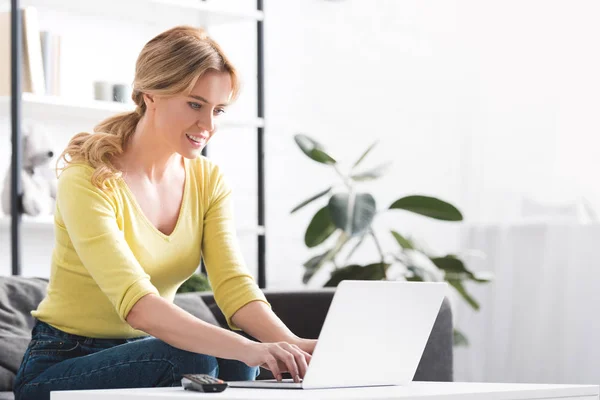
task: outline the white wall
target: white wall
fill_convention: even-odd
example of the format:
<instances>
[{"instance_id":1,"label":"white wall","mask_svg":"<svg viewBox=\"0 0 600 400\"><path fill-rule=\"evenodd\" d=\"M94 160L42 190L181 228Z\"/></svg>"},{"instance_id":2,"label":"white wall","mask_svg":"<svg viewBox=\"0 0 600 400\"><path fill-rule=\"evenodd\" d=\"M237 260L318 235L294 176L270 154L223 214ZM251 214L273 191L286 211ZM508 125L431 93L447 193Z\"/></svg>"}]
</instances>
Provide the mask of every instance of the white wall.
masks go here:
<instances>
[{"instance_id":1,"label":"white wall","mask_svg":"<svg viewBox=\"0 0 600 400\"><path fill-rule=\"evenodd\" d=\"M288 212L300 201L336 179L333 173L302 156L292 139L296 132L308 133L324 143L337 158L350 163L376 138L381 142L364 166L392 159L395 167L387 178L366 188L374 192L381 208L406 193L429 193L459 204L469 221L488 221L517 216L518 195L548 199L564 199L580 195L597 196L594 173L598 166L595 155L598 119L594 117L598 104L600 57L592 49L597 30L598 3L591 1L538 1L491 3L471 0L415 2L345 0L339 1L266 1L267 196L269 284L295 286L302 271L298 265L312 254L301 245L304 231L314 208L292 216ZM143 44L163 27L131 26L131 22L78 16L40 8L41 27L63 34L63 95L91 99L93 80L131 81L135 59ZM251 226L256 220L255 134L253 130L226 131L214 138L211 155L229 172L238 192L236 207L239 226ZM210 30L239 66L245 82L243 95L233 112L246 117L255 115L255 28L249 23ZM442 252L456 247L456 226L395 214L394 228L419 234ZM78 130L91 128L91 122L80 126L49 124L59 147ZM254 1L229 1L232 6L252 9ZM3 146L1 171L8 165L8 148ZM4 138L9 129L5 121L2 128ZM256 263L252 254L248 264Z\"/></svg>"},{"instance_id":2,"label":"white wall","mask_svg":"<svg viewBox=\"0 0 600 400\"><path fill-rule=\"evenodd\" d=\"M459 2L458 12L460 24L468 35L463 35L471 57L473 76L467 83L476 96L469 115L473 128L470 136L472 173L469 174L467 196L471 215L480 221L499 221L518 217L518 196L522 195L544 202L559 202L572 200L580 196L586 196L598 206L598 189L595 172L599 166L595 153L599 143L596 132L600 126L596 111L600 105L600 78L597 72L600 65L600 57L597 52L589 51L600 31L596 19L600 13L600 3L593 1L580 0L572 2L555 1ZM501 199L493 199L498 194Z\"/></svg>"},{"instance_id":3,"label":"white wall","mask_svg":"<svg viewBox=\"0 0 600 400\"><path fill-rule=\"evenodd\" d=\"M388 177L371 187L382 208L405 193L429 193L456 203L470 222L493 222L519 219L522 197L541 202L573 201L584 195L593 201L600 199L594 173L598 170L596 134L600 124L595 112L600 106L600 56L593 49L600 30L596 22L600 5L593 1L530 1L484 2L472 0L449 1L336 1L267 1L267 77L269 280L272 285L294 286L299 280L302 262L312 254L302 247L302 234L316 207L293 217L288 214L294 205L326 185L335 176L303 156L291 139L296 132L305 132L319 139L340 159L351 161L376 138L382 141L370 162L394 160L394 169ZM442 252L457 247L455 226L398 216L395 225L399 230L414 233Z\"/></svg>"},{"instance_id":4,"label":"white wall","mask_svg":"<svg viewBox=\"0 0 600 400\"><path fill-rule=\"evenodd\" d=\"M298 2L267 2L267 62L268 174L269 283L278 286L297 286L302 273L301 264L313 254L303 247L304 229L319 206L315 205L292 216L288 213L296 204L325 187L335 178L335 173L305 157L293 143L293 134L300 132L307 133L323 143L333 155L349 165L375 140L381 143L364 163L366 168L387 160L394 161L393 171L385 178L364 188L372 191L378 201L378 209L385 209L396 199L408 194L423 193L440 196L452 202L461 203L461 177L464 140L461 133L469 127L464 104L471 94L462 90L471 72L463 68L463 49L454 39L457 31L454 4L439 1L434 8L424 7L421 2L359 1L328 2L324 1ZM379 218L380 226L391 226L400 231L427 235L432 245L450 249L455 242L456 227L398 213ZM373 248L365 245L364 260L372 259ZM439 240L427 233L440 233ZM390 235L383 231L382 240Z\"/></svg>"}]
</instances>

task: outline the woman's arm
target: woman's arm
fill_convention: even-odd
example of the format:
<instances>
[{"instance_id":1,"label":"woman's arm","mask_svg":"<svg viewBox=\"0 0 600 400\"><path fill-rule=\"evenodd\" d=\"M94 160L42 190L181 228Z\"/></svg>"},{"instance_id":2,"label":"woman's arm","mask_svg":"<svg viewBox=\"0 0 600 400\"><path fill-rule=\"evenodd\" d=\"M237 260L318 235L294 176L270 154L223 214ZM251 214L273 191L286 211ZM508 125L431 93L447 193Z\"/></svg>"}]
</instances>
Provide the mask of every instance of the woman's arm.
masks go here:
<instances>
[{"instance_id":1,"label":"woman's arm","mask_svg":"<svg viewBox=\"0 0 600 400\"><path fill-rule=\"evenodd\" d=\"M207 206L203 221L202 254L216 302L226 318L229 327L235 330L240 328L232 319L233 315L241 315L240 323L244 324L250 334L262 341L261 346L276 347L284 352L278 360L272 359L269 367L277 378L281 379L278 369L278 361L285 361L286 365L292 367L289 371L296 380L303 377L311 356L296 345L290 343L286 340L291 333L273 313L263 308L270 308L264 295L257 285L246 267L238 241L234 219L232 200L232 189L218 166L210 163L203 180L207 186L203 192L208 196L205 200ZM254 315L258 324L249 321ZM256 329L263 322L266 326ZM259 307L254 303L263 303Z\"/></svg>"},{"instance_id":2,"label":"woman's arm","mask_svg":"<svg viewBox=\"0 0 600 400\"><path fill-rule=\"evenodd\" d=\"M270 308L264 302L258 301L253 301L240 308L232 317L233 323L247 333L262 342L286 342L296 345L307 353L312 354L317 341L312 339L303 339L292 333L289 329Z\"/></svg>"},{"instance_id":3,"label":"woman's arm","mask_svg":"<svg viewBox=\"0 0 600 400\"><path fill-rule=\"evenodd\" d=\"M310 356L299 349L286 342L274 343L256 343L228 330L209 324L193 316L177 306L154 294L148 294L137 301L126 317L126 321L134 328L141 330L170 344L175 347L192 352L204 354L222 358L239 360L250 366L261 366L269 369L278 380L282 379L281 372L289 372L297 383L305 375Z\"/></svg>"},{"instance_id":4,"label":"woman's arm","mask_svg":"<svg viewBox=\"0 0 600 400\"><path fill-rule=\"evenodd\" d=\"M175 347L192 352L204 354L226 359L239 359L241 354L247 351L252 342L242 336L200 320L179 307L154 294L148 294L137 301L125 319L133 328L138 329L164 341Z\"/></svg>"}]
</instances>

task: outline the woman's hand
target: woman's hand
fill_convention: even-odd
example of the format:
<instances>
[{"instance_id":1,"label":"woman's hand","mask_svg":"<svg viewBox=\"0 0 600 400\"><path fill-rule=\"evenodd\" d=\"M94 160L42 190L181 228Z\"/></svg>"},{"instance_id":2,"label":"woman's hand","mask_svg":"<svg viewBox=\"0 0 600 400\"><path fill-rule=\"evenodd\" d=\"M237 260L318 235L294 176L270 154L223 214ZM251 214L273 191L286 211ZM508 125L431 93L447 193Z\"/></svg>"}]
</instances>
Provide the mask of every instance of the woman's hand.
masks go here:
<instances>
[{"instance_id":1,"label":"woman's hand","mask_svg":"<svg viewBox=\"0 0 600 400\"><path fill-rule=\"evenodd\" d=\"M277 380L282 381L282 372L289 372L292 376L295 382L299 382L300 378L304 378L309 363L312 357L309 353L303 350L298 346L287 342L267 343L250 342L244 354L240 360L249 366L259 366L270 370Z\"/></svg>"},{"instance_id":2,"label":"woman's hand","mask_svg":"<svg viewBox=\"0 0 600 400\"><path fill-rule=\"evenodd\" d=\"M299 338L292 343L296 345L300 348L300 349L309 354L312 355L314 351L317 341L316 339L307 339Z\"/></svg>"}]
</instances>

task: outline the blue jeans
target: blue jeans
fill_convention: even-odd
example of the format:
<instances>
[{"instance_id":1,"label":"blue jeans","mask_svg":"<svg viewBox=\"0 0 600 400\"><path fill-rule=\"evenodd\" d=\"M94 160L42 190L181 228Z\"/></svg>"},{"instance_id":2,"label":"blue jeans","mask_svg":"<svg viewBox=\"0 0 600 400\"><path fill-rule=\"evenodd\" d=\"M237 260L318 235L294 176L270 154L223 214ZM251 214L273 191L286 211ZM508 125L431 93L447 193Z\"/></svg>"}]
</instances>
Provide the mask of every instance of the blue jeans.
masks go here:
<instances>
[{"instance_id":1,"label":"blue jeans","mask_svg":"<svg viewBox=\"0 0 600 400\"><path fill-rule=\"evenodd\" d=\"M153 337L147 337L131 339L96 339L66 333L38 320L32 331L32 339L25 353L14 383L15 400L36 399L50 399L50 391L68 390L150 387L180 386L183 373L209 374L226 381L239 380L254 380L258 374L258 367L249 367L241 361L216 358L212 356L194 353L179 349Z\"/></svg>"}]
</instances>

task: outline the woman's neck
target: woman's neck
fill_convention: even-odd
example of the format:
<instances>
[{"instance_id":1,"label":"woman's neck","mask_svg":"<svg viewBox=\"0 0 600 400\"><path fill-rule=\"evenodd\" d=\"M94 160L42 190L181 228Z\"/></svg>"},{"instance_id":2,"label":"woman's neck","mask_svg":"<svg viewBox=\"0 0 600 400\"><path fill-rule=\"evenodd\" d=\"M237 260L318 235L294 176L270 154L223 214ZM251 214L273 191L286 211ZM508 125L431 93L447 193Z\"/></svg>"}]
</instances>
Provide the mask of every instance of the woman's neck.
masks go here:
<instances>
[{"instance_id":1,"label":"woman's neck","mask_svg":"<svg viewBox=\"0 0 600 400\"><path fill-rule=\"evenodd\" d=\"M173 168L180 168L183 164L183 157L179 154L169 149L165 148L164 143L160 142L155 129L148 123L147 119L143 116L138 123L134 133L129 139L124 151L119 160L119 169L125 174L147 177L151 182L159 182L166 176L168 177Z\"/></svg>"}]
</instances>

